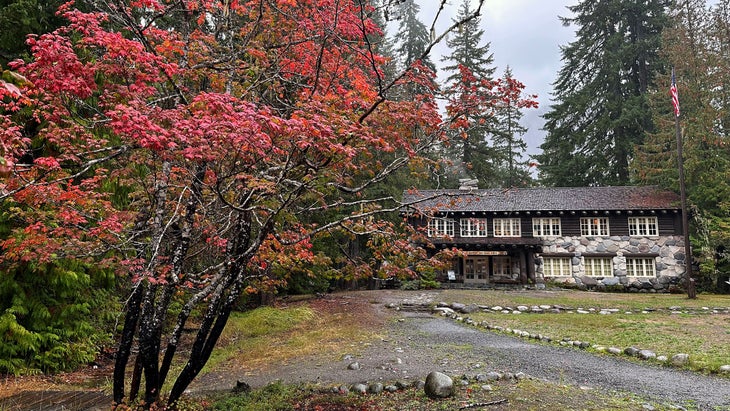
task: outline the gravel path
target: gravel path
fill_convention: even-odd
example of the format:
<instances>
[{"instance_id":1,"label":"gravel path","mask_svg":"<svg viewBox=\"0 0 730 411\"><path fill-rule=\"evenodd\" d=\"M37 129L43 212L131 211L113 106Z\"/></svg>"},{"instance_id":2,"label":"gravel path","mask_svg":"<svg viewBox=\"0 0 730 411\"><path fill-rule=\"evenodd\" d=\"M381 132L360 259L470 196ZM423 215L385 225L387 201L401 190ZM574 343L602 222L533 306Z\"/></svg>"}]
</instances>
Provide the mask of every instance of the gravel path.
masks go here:
<instances>
[{"instance_id":1,"label":"gravel path","mask_svg":"<svg viewBox=\"0 0 730 411\"><path fill-rule=\"evenodd\" d=\"M400 320L390 322L382 340L363 346L353 346L352 355L344 358L332 358L325 353L316 357L301 359L260 371L229 370L223 373L210 373L202 377L191 387L193 391L229 389L239 380L257 388L277 379L288 383L308 382L326 385L368 382L424 379L430 371L441 371L453 376L474 375L491 371L523 373L536 378L595 389L631 392L663 402L679 404L695 403L702 410L726 405L730 410L730 380L649 364L642 364L611 356L596 356L576 348L529 343L519 338L483 330L427 313L389 310L378 304L378 315L395 315ZM348 365L354 362L360 363L360 370L349 370Z\"/></svg>"},{"instance_id":2,"label":"gravel path","mask_svg":"<svg viewBox=\"0 0 730 411\"><path fill-rule=\"evenodd\" d=\"M632 392L639 395L676 403L694 402L701 409L730 405L730 380L648 364L639 364L612 356L598 356L573 348L532 344L517 338L489 332L485 332L440 318L421 318L410 321L416 331L413 347L434 347L451 344L468 344L472 347L468 352L469 362L482 361L483 368L516 372L520 371L534 377L594 388ZM462 371L465 364L460 362L456 368Z\"/></svg>"}]
</instances>

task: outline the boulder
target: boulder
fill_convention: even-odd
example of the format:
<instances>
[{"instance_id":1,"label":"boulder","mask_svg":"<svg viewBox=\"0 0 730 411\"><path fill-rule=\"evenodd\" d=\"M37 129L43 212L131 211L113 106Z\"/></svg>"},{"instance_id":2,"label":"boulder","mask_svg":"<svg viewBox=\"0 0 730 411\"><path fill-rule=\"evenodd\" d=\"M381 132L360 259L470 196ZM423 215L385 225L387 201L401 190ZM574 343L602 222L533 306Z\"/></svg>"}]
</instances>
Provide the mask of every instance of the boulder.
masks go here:
<instances>
[{"instance_id":1,"label":"boulder","mask_svg":"<svg viewBox=\"0 0 730 411\"><path fill-rule=\"evenodd\" d=\"M351 391L359 394L363 394L367 393L368 389L368 385L367 385L363 383L357 383L352 386Z\"/></svg>"},{"instance_id":2,"label":"boulder","mask_svg":"<svg viewBox=\"0 0 730 411\"><path fill-rule=\"evenodd\" d=\"M656 358L656 354L653 351L644 349L646 350L640 350L638 354L639 358L646 360L654 359Z\"/></svg>"},{"instance_id":3,"label":"boulder","mask_svg":"<svg viewBox=\"0 0 730 411\"><path fill-rule=\"evenodd\" d=\"M635 347L627 347L624 351L625 354L632 357L637 356L640 351L641 350Z\"/></svg>"},{"instance_id":4,"label":"boulder","mask_svg":"<svg viewBox=\"0 0 730 411\"><path fill-rule=\"evenodd\" d=\"M431 398L446 398L452 396L454 392L454 387L453 380L448 376L442 373L435 371L429 373L426 379L424 387L425 394Z\"/></svg>"},{"instance_id":5,"label":"boulder","mask_svg":"<svg viewBox=\"0 0 730 411\"><path fill-rule=\"evenodd\" d=\"M671 361L672 365L679 366L683 366L689 363L689 355L684 353L680 353L672 356Z\"/></svg>"},{"instance_id":6,"label":"boulder","mask_svg":"<svg viewBox=\"0 0 730 411\"><path fill-rule=\"evenodd\" d=\"M580 279L583 285L587 286L588 287L595 287L598 283L598 282L595 278L588 276L582 276Z\"/></svg>"},{"instance_id":7,"label":"boulder","mask_svg":"<svg viewBox=\"0 0 730 411\"><path fill-rule=\"evenodd\" d=\"M368 388L368 392L372 393L373 394L378 394L382 392L383 392L384 388L383 384L381 383L372 383Z\"/></svg>"}]
</instances>

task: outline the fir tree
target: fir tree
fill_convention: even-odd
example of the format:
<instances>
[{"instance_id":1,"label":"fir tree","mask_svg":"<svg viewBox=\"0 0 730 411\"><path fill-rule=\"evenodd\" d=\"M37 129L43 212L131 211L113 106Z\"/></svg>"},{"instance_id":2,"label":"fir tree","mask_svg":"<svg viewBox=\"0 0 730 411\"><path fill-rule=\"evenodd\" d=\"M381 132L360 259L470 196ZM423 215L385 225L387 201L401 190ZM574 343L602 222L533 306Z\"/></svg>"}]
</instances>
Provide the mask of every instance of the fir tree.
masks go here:
<instances>
[{"instance_id":1,"label":"fir tree","mask_svg":"<svg viewBox=\"0 0 730 411\"><path fill-rule=\"evenodd\" d=\"M503 84L519 83L513 89L517 92L510 93L500 100L495 116L496 120L493 138L493 143L496 154L496 173L494 180L501 187L525 186L530 184L532 180L529 173L529 160L523 158L527 148L525 141L520 137L528 131L520 122L523 115L520 103L523 85L515 80L509 67L507 67L502 78Z\"/></svg>"},{"instance_id":2,"label":"fir tree","mask_svg":"<svg viewBox=\"0 0 730 411\"><path fill-rule=\"evenodd\" d=\"M541 147L543 153L537 157L540 164L540 178L543 184L558 186L615 185L630 183L629 164L635 145L642 143L647 133L654 130L647 97L648 91L655 86L655 73L663 64L658 54L662 29L668 24L666 8L670 2L666 0L651 0L643 2L628 0L586 0L568 8L575 16L561 19L566 26L573 24L578 27L576 40L561 49L563 65L553 86L555 103L545 116L547 136Z\"/></svg>"},{"instance_id":3,"label":"fir tree","mask_svg":"<svg viewBox=\"0 0 730 411\"><path fill-rule=\"evenodd\" d=\"M730 249L730 237L728 233L730 204L726 201L730 196L730 153L728 149L727 120L728 63L726 53L730 49L728 0L717 3L712 9L708 9L705 0L684 0L675 3L670 12L674 26L665 30L662 53L675 68L680 104L680 119L685 177L688 198L694 210L690 233L693 246L693 257L700 267L698 285L704 289L721 289L724 284L718 273L730 265L730 259L724 250ZM675 117L668 94L671 78L669 73L663 73L659 80L659 86L651 99L656 132L648 135L646 141L638 147L633 167L637 181L643 184L654 184L679 191Z\"/></svg>"},{"instance_id":4,"label":"fir tree","mask_svg":"<svg viewBox=\"0 0 730 411\"><path fill-rule=\"evenodd\" d=\"M421 57L431 41L431 37L427 28L419 19L420 6L413 0L404 0L399 6L399 24L395 39L399 40L395 50L400 59L402 64L406 67L410 66L418 60L421 60L424 65L435 72L436 69L434 64L428 57L421 59Z\"/></svg>"},{"instance_id":5,"label":"fir tree","mask_svg":"<svg viewBox=\"0 0 730 411\"><path fill-rule=\"evenodd\" d=\"M494 113L480 110L462 111L457 115L464 116L469 128L453 130L450 134L449 145L443 154L453 162L452 168L450 185L455 185L456 178L477 178L482 186L501 186L494 178L499 160L496 152L490 143L490 137L496 130ZM480 27L480 19L476 18L468 22L446 42L452 53L441 59L446 65L442 68L447 74L445 95L452 103L467 100L474 89L492 81L495 68L493 64L493 56L489 49L490 43L481 44L484 32ZM469 0L464 0L461 4L456 20L461 20L471 13ZM480 99L494 99L489 88L482 87ZM467 68L470 74L469 79L463 76L462 68Z\"/></svg>"}]
</instances>

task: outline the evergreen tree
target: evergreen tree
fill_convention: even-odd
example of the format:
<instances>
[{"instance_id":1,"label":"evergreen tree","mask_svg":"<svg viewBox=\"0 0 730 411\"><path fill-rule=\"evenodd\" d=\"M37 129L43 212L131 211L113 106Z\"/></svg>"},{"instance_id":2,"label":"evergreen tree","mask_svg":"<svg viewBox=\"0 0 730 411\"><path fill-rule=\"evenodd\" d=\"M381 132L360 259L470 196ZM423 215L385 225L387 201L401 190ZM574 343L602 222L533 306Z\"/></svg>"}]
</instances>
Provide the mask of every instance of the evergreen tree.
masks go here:
<instances>
[{"instance_id":1,"label":"evergreen tree","mask_svg":"<svg viewBox=\"0 0 730 411\"><path fill-rule=\"evenodd\" d=\"M402 64L407 67L419 60L431 41L431 37L427 28L419 19L420 6L413 0L404 0L399 6L399 24L396 39L399 40L395 50L400 59ZM427 57L421 61L427 67L435 72L436 69L434 63Z\"/></svg>"},{"instance_id":2,"label":"evergreen tree","mask_svg":"<svg viewBox=\"0 0 730 411\"><path fill-rule=\"evenodd\" d=\"M666 0L651 0L640 2L629 0L585 0L576 5L568 7L575 17L561 19L565 26L574 24L578 27L576 40L561 49L563 65L553 86L555 103L545 116L547 136L541 147L543 154L536 156L541 165L540 178L543 184L557 186L617 185L630 183L629 163L633 155L634 145L642 143L647 133L654 130L647 97L647 92L655 86L655 73L663 64L658 54L662 30L668 23L666 8L670 2Z\"/></svg>"},{"instance_id":3,"label":"evergreen tree","mask_svg":"<svg viewBox=\"0 0 730 411\"><path fill-rule=\"evenodd\" d=\"M435 79L436 68L429 55L422 58L424 53L431 43L431 36L427 28L417 17L421 7L413 0L404 0L393 7L396 12L395 16L399 21L398 29L395 35L395 56L397 56L402 69L409 68L415 74L422 73L434 79L424 83L409 82L394 89L400 100L411 101L421 95L432 94L438 89Z\"/></svg>"},{"instance_id":4,"label":"evergreen tree","mask_svg":"<svg viewBox=\"0 0 730 411\"><path fill-rule=\"evenodd\" d=\"M503 84L515 84L509 89L513 90L498 102L498 107L495 113L496 122L493 138L493 143L496 154L496 174L493 178L500 187L529 186L532 180L529 173L529 160L523 158L527 148L526 142L519 136L526 134L527 130L520 122L523 115L520 102L523 85L513 78L511 69L507 67L502 78Z\"/></svg>"},{"instance_id":5,"label":"evergreen tree","mask_svg":"<svg viewBox=\"0 0 730 411\"><path fill-rule=\"evenodd\" d=\"M396 55L394 42L391 38L387 36L387 29L388 19L386 15L390 7L387 0L377 0L372 3L373 8L371 13L369 13L369 17L373 24L381 29L380 33L367 36L373 51L384 59L385 63L381 67L382 71L381 76L381 88L392 80L398 71L398 60Z\"/></svg>"},{"instance_id":6,"label":"evergreen tree","mask_svg":"<svg viewBox=\"0 0 730 411\"><path fill-rule=\"evenodd\" d=\"M728 0L723 0L709 10L705 0L684 0L675 3L670 12L674 26L665 30L662 53L675 68L681 109L680 118L685 175L688 199L694 211L690 234L693 246L693 258L700 264L699 285L705 289L723 288L724 282L719 273L730 265L730 261L724 250L730 249L730 238L728 234L730 205L727 201L730 196L730 154L726 127L728 71L727 51L730 47L727 29L730 24L727 11ZM644 143L637 147L634 169L637 181L643 184L656 184L679 192L675 117L667 92L670 86L670 75L667 73L660 77L658 91L652 94L651 102L657 131L649 135Z\"/></svg>"},{"instance_id":7,"label":"evergreen tree","mask_svg":"<svg viewBox=\"0 0 730 411\"><path fill-rule=\"evenodd\" d=\"M28 34L40 34L48 32L60 26L63 22L62 18L55 15L56 9L67 1L61 0L0 0L0 67L6 67L8 62L29 54L25 41Z\"/></svg>"},{"instance_id":8,"label":"evergreen tree","mask_svg":"<svg viewBox=\"0 0 730 411\"><path fill-rule=\"evenodd\" d=\"M495 71L493 55L490 51L490 42L480 45L484 31L480 27L480 19L476 18L469 21L462 26L461 30L454 32L453 36L447 39L446 43L452 53L442 57L442 61L447 64L441 68L449 74L446 79L447 84L452 83L459 80L460 75L459 70L459 65L467 66L477 78L491 80ZM470 0L463 0L460 6L456 20L463 20L473 12L470 8Z\"/></svg>"},{"instance_id":9,"label":"evergreen tree","mask_svg":"<svg viewBox=\"0 0 730 411\"><path fill-rule=\"evenodd\" d=\"M447 64L442 69L447 73L445 95L451 102L463 102L473 97L472 93L479 93L479 99L492 100L496 99L490 89L494 73L493 56L489 49L490 43L481 44L484 32L480 27L480 19L476 18L468 22L446 42L452 53L443 57L442 61ZM449 144L443 154L453 162L447 185L455 185L458 178L474 178L479 180L481 186L493 187L502 185L494 178L499 160L497 153L490 143L490 138L496 131L494 112L474 109L458 111L457 115L463 117L469 127L452 130L449 137ZM471 13L469 0L462 0L456 20L461 20ZM461 68L466 68L469 72L469 76L465 76ZM489 83L488 87L481 86ZM462 107L469 107L463 103Z\"/></svg>"}]
</instances>

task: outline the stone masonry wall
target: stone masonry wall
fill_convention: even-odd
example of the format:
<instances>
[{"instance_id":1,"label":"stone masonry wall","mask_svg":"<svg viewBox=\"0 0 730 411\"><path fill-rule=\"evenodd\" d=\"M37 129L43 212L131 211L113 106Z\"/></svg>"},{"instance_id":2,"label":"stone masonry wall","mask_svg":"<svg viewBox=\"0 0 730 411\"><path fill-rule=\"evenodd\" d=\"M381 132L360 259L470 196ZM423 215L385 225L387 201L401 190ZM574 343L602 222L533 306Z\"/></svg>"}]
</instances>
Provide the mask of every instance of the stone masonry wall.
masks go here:
<instances>
[{"instance_id":1,"label":"stone masonry wall","mask_svg":"<svg viewBox=\"0 0 730 411\"><path fill-rule=\"evenodd\" d=\"M548 280L576 285L582 288L604 289L608 287L620 290L646 292L668 292L673 287L683 283L686 270L685 263L684 241L682 236L668 236L655 238L620 236L608 237L567 237L547 238L543 239L543 253L537 256L535 263L537 282ZM631 277L627 275L626 257L633 254L656 255L656 277ZM543 254L571 254L571 262L572 276L548 277L543 276ZM584 256L613 254L613 277L590 277L585 275Z\"/></svg>"}]
</instances>

